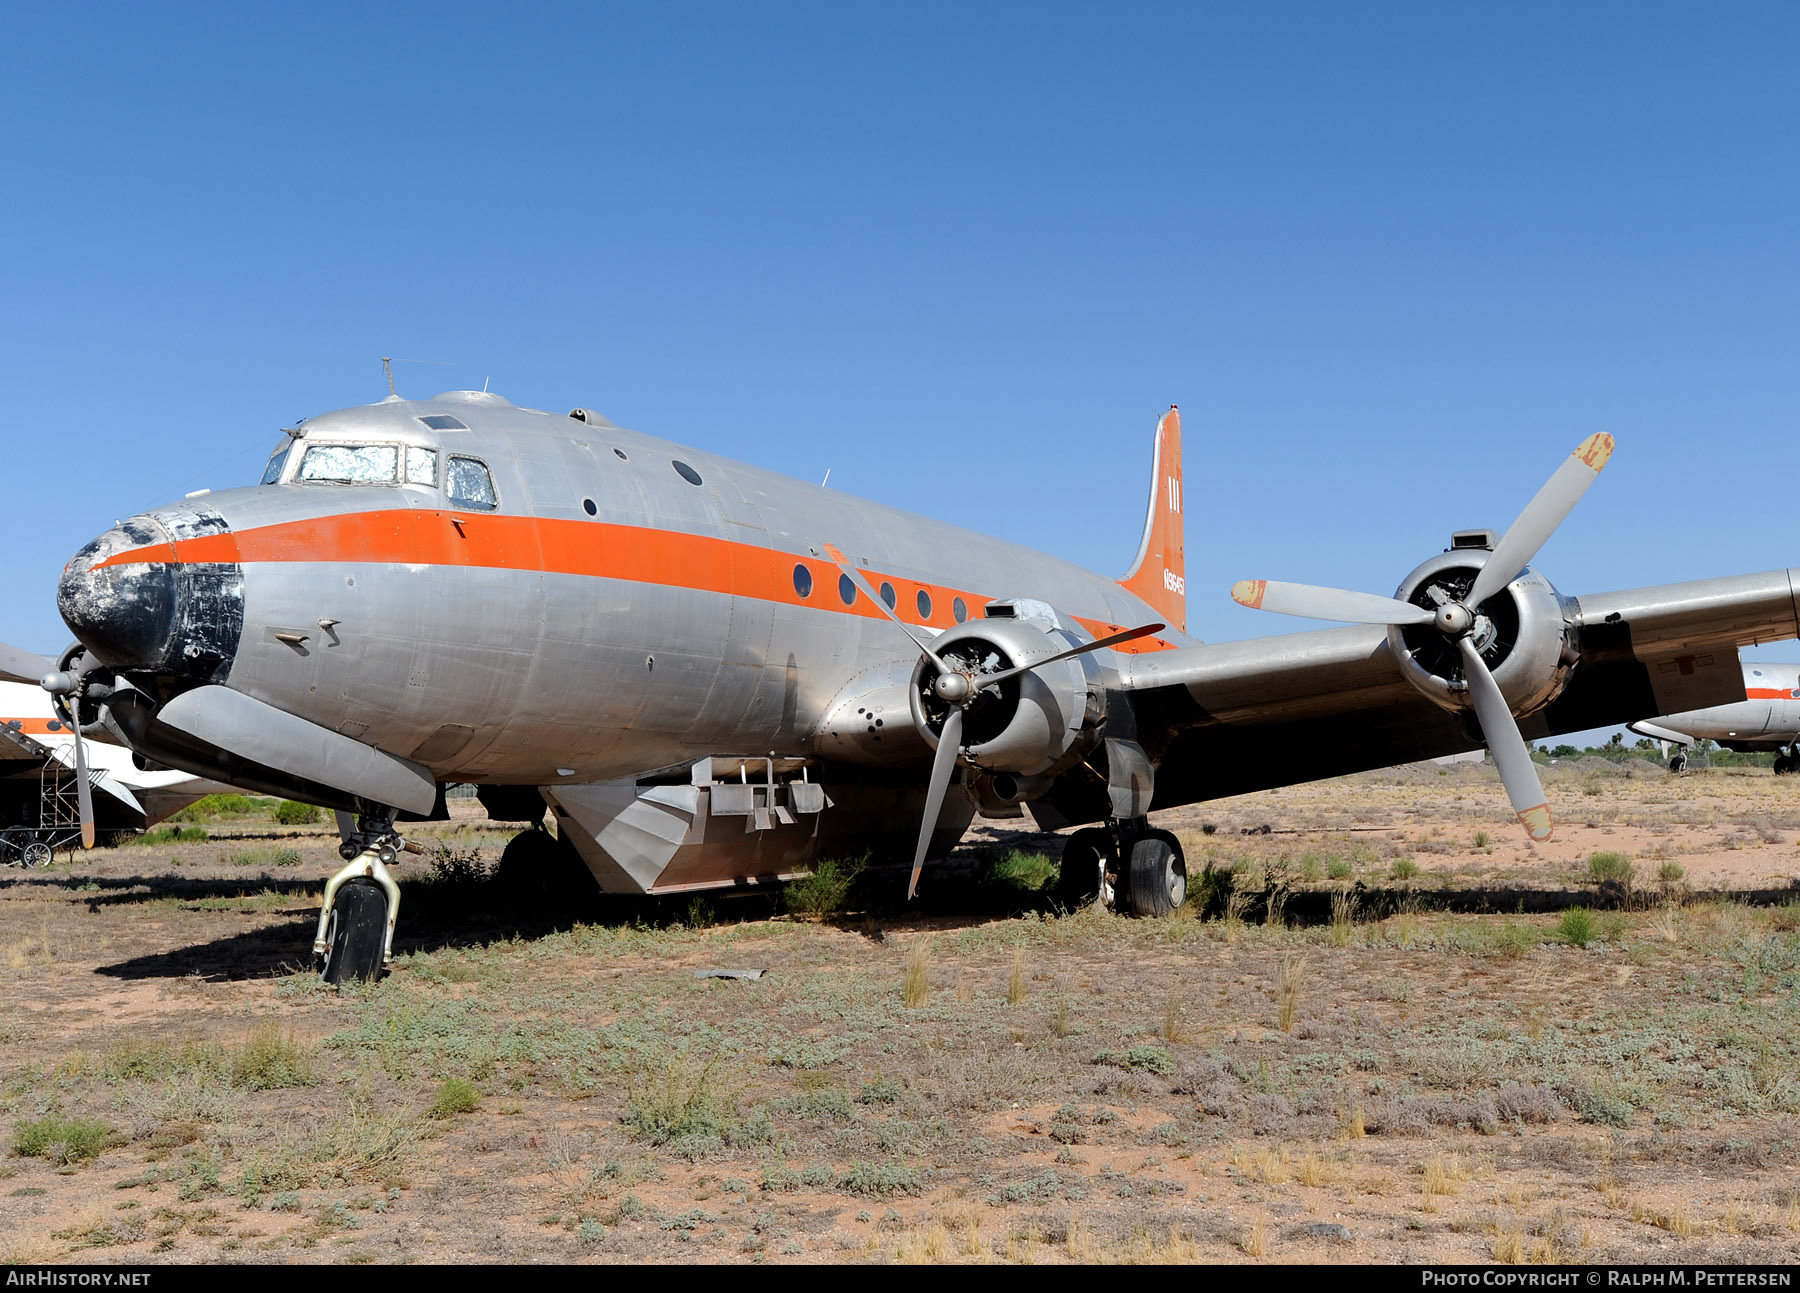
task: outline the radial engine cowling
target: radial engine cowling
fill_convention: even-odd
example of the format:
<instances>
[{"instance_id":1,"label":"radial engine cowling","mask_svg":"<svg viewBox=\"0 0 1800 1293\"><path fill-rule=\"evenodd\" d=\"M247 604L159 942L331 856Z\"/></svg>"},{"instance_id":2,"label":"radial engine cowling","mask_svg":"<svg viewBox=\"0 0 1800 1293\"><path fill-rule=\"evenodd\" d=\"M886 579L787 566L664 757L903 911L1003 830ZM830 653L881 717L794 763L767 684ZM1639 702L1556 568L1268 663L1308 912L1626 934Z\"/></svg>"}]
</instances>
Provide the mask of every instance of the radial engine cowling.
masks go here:
<instances>
[{"instance_id":1,"label":"radial engine cowling","mask_svg":"<svg viewBox=\"0 0 1800 1293\"><path fill-rule=\"evenodd\" d=\"M1070 765L1095 745L1106 713L1106 693L1100 670L1090 654L1045 665L986 689L967 708L961 742L968 762L981 770L1027 776L1053 774ZM1081 643L1082 638L1037 619L990 618L962 624L933 639L932 649L953 667L974 673L974 686L981 688L981 676L1046 659ZM910 697L913 720L921 733L934 749L950 708L933 690L940 671L936 661L923 656L912 674Z\"/></svg>"},{"instance_id":2,"label":"radial engine cowling","mask_svg":"<svg viewBox=\"0 0 1800 1293\"><path fill-rule=\"evenodd\" d=\"M1475 610L1477 617L1472 636L1513 714L1522 716L1543 709L1563 691L1579 652L1574 609L1543 576L1529 568ZM1431 700L1449 710L1472 709L1457 643L1430 624L1389 627L1389 644L1405 678ZM1435 612L1443 601L1461 602L1492 553L1486 548L1454 548L1423 563L1402 581L1395 598Z\"/></svg>"}]
</instances>

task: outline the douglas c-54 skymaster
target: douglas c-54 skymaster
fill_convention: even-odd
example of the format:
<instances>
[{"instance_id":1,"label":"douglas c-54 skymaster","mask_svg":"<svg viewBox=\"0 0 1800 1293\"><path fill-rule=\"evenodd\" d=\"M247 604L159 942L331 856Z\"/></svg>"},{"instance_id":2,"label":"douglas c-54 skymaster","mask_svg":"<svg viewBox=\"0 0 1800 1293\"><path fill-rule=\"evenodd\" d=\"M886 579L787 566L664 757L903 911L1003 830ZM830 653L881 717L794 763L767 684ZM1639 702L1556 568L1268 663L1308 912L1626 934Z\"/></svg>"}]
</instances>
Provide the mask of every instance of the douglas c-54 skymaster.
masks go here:
<instances>
[{"instance_id":1,"label":"douglas c-54 skymaster","mask_svg":"<svg viewBox=\"0 0 1800 1293\"><path fill-rule=\"evenodd\" d=\"M1569 598L1527 565L1607 461L1611 437L1584 440L1504 535L1469 530L1404 578L1394 599L1252 580L1233 590L1247 604L1359 625L1214 646L1186 637L1180 421L1173 408L1158 422L1149 512L1132 572L1117 582L1040 553L620 428L584 409L559 417L478 392L330 412L290 432L257 486L204 495L125 520L79 551L62 574L58 604L78 641L53 662L6 648L0 672L41 682L84 731L122 741L145 762L338 809L348 866L328 885L316 945L329 980L377 975L390 952L399 892L385 865L403 843L395 821L440 812L446 783L473 782L496 819L535 821L546 808L603 891L664 893L766 883L802 874L818 856L865 853L919 864L950 849L975 814L1029 811L1045 828L1077 827L1062 856L1068 898L1109 894L1134 914L1167 912L1185 897L1181 847L1147 821L1154 809L1488 746L1531 835L1547 838L1551 822L1524 739L1744 700L1736 648L1800 634L1790 570Z\"/></svg>"}]
</instances>

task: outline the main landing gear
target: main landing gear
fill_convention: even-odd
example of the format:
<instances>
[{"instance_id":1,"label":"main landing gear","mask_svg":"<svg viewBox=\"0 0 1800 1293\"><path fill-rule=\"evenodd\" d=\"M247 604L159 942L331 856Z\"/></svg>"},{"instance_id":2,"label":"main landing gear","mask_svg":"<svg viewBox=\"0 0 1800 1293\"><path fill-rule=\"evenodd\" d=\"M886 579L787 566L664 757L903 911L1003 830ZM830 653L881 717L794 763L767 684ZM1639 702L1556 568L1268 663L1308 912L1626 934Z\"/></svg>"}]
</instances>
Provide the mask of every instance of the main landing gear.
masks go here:
<instances>
[{"instance_id":1,"label":"main landing gear","mask_svg":"<svg viewBox=\"0 0 1800 1293\"><path fill-rule=\"evenodd\" d=\"M1685 749L1681 749L1671 756L1668 765L1668 770L1674 774L1680 774L1686 770L1688 761Z\"/></svg>"},{"instance_id":2,"label":"main landing gear","mask_svg":"<svg viewBox=\"0 0 1800 1293\"><path fill-rule=\"evenodd\" d=\"M378 979L391 959L400 891L388 868L394 864L400 851L422 852L418 845L403 840L393 829L394 812L390 809L379 814L358 816L355 831L347 835L339 850L348 863L327 882L314 948L315 959L323 982L334 984Z\"/></svg>"},{"instance_id":3,"label":"main landing gear","mask_svg":"<svg viewBox=\"0 0 1800 1293\"><path fill-rule=\"evenodd\" d=\"M1059 897L1071 908L1100 901L1136 916L1170 915L1185 902L1187 887L1185 859L1179 842L1172 833L1151 828L1146 818L1110 821L1105 825L1075 831L1065 844L1059 880Z\"/></svg>"}]
</instances>

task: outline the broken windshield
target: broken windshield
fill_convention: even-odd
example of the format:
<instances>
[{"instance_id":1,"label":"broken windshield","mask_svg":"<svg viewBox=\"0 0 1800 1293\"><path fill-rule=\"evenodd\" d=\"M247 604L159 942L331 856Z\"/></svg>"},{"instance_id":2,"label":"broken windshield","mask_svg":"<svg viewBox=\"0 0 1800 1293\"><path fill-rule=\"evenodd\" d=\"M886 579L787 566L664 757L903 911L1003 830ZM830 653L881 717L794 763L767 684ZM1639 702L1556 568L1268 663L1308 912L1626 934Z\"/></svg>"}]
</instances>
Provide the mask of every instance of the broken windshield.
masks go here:
<instances>
[{"instance_id":1,"label":"broken windshield","mask_svg":"<svg viewBox=\"0 0 1800 1293\"><path fill-rule=\"evenodd\" d=\"M300 481L360 484L391 484L397 480L398 446L391 444L314 444L307 447L296 479Z\"/></svg>"}]
</instances>

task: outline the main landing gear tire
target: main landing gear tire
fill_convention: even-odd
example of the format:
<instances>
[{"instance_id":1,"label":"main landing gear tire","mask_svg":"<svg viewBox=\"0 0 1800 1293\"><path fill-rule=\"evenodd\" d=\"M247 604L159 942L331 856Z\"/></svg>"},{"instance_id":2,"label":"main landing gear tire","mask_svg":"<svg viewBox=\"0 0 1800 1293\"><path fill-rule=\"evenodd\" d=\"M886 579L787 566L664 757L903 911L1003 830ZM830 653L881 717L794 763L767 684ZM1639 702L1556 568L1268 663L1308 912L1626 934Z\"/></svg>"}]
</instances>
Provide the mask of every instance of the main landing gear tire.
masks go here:
<instances>
[{"instance_id":1,"label":"main landing gear tire","mask_svg":"<svg viewBox=\"0 0 1800 1293\"><path fill-rule=\"evenodd\" d=\"M1110 832L1103 828L1090 827L1074 832L1066 841L1062 855L1057 888L1058 901L1066 908L1071 910L1090 905L1101 897L1105 872L1116 870L1116 861Z\"/></svg>"},{"instance_id":2,"label":"main landing gear tire","mask_svg":"<svg viewBox=\"0 0 1800 1293\"><path fill-rule=\"evenodd\" d=\"M1787 775L1794 772L1798 761L1794 758L1789 756L1778 756L1774 762L1773 767L1774 774L1778 776Z\"/></svg>"},{"instance_id":3,"label":"main landing gear tire","mask_svg":"<svg viewBox=\"0 0 1800 1293\"><path fill-rule=\"evenodd\" d=\"M1179 842L1168 832L1157 830L1140 835L1132 842L1123 880L1125 904L1132 915L1144 917L1169 915L1181 906L1186 899L1187 881L1185 862Z\"/></svg>"},{"instance_id":4,"label":"main landing gear tire","mask_svg":"<svg viewBox=\"0 0 1800 1293\"><path fill-rule=\"evenodd\" d=\"M382 972L387 920L387 897L381 887L369 879L357 878L345 882L337 892L327 926L328 949L321 973L324 982L332 984L375 980Z\"/></svg>"},{"instance_id":5,"label":"main landing gear tire","mask_svg":"<svg viewBox=\"0 0 1800 1293\"><path fill-rule=\"evenodd\" d=\"M517 833L506 845L494 874L502 898L531 907L542 907L563 915L592 901L599 892L598 883L568 838L536 826Z\"/></svg>"},{"instance_id":6,"label":"main landing gear tire","mask_svg":"<svg viewBox=\"0 0 1800 1293\"><path fill-rule=\"evenodd\" d=\"M1678 753L1671 757L1668 766L1670 773L1677 774L1685 771L1688 761L1686 755Z\"/></svg>"}]
</instances>

